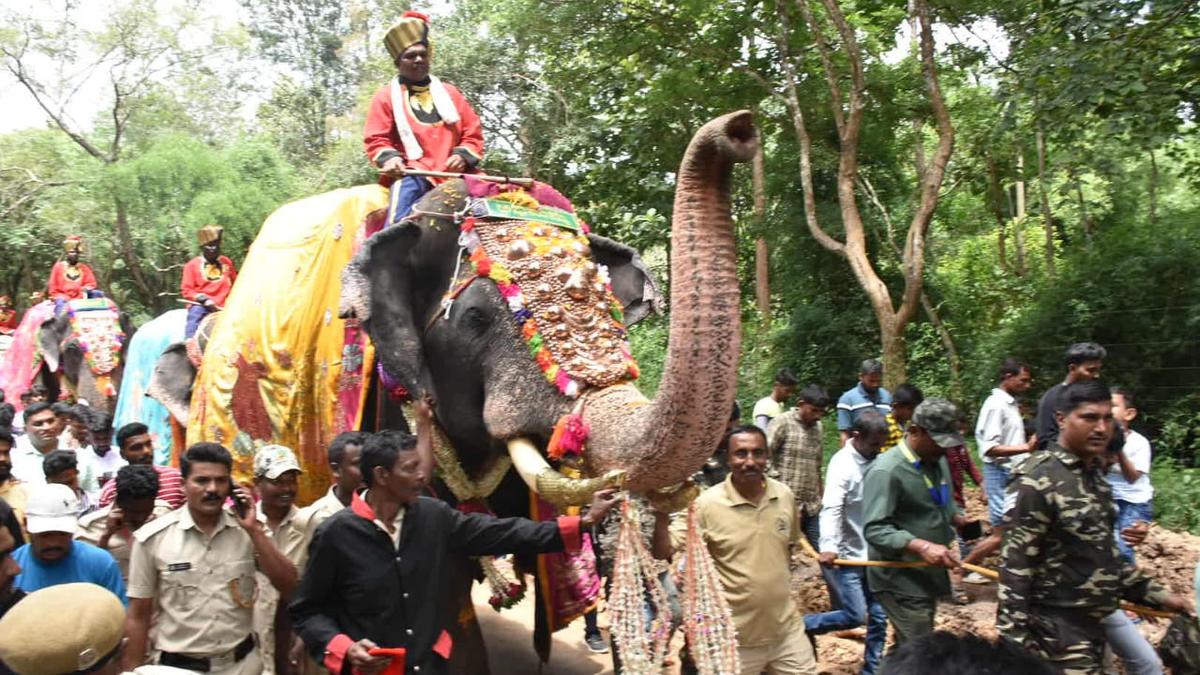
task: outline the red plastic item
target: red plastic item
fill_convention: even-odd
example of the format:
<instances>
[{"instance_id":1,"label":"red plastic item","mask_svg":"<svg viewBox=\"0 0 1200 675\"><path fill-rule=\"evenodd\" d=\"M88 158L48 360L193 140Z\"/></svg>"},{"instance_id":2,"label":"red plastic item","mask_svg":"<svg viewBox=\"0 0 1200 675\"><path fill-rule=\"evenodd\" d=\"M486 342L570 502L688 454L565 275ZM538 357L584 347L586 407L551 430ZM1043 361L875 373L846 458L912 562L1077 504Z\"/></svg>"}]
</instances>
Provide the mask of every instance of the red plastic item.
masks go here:
<instances>
[{"instance_id":1,"label":"red plastic item","mask_svg":"<svg viewBox=\"0 0 1200 675\"><path fill-rule=\"evenodd\" d=\"M389 656L391 661L387 668L383 671L383 675L404 675L406 664L406 648L376 648L370 649L368 653L372 656Z\"/></svg>"}]
</instances>

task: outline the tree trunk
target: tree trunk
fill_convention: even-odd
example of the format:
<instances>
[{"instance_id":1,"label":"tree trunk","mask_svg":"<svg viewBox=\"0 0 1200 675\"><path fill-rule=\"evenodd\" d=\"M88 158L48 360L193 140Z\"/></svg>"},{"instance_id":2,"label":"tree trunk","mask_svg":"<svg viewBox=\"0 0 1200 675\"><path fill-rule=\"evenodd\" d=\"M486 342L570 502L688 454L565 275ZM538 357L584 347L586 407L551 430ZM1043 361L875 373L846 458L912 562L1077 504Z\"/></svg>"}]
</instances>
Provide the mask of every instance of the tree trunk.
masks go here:
<instances>
[{"instance_id":1,"label":"tree trunk","mask_svg":"<svg viewBox=\"0 0 1200 675\"><path fill-rule=\"evenodd\" d=\"M997 244L999 264L1002 270L1008 270L1007 251L1007 218L1004 211L1002 190L1000 184L997 167L993 154L989 148L985 152L988 174L988 200L989 206L997 223Z\"/></svg>"},{"instance_id":2,"label":"tree trunk","mask_svg":"<svg viewBox=\"0 0 1200 675\"><path fill-rule=\"evenodd\" d=\"M146 305L154 308L156 314L163 311L163 299L157 296L155 289L150 286L143 272L135 249L130 231L126 206L119 198L114 198L116 210L115 231L121 256L132 277L134 284Z\"/></svg>"},{"instance_id":3,"label":"tree trunk","mask_svg":"<svg viewBox=\"0 0 1200 675\"><path fill-rule=\"evenodd\" d=\"M951 399L960 401L962 396L961 373L961 361L956 346L948 329L942 320L939 313L926 292L922 289L921 300L924 311L937 332L945 350L951 376Z\"/></svg>"},{"instance_id":4,"label":"tree trunk","mask_svg":"<svg viewBox=\"0 0 1200 675\"><path fill-rule=\"evenodd\" d=\"M1072 178L1076 197L1080 215L1081 228L1084 234L1086 241L1090 244L1093 239L1094 233L1091 220L1088 212L1081 186L1081 180L1076 172L1072 169Z\"/></svg>"},{"instance_id":5,"label":"tree trunk","mask_svg":"<svg viewBox=\"0 0 1200 675\"><path fill-rule=\"evenodd\" d=\"M1149 152L1150 165L1151 169L1149 179L1148 202L1149 213L1148 216L1149 223L1152 224L1156 223L1157 199L1158 168L1154 151L1152 148Z\"/></svg>"},{"instance_id":6,"label":"tree trunk","mask_svg":"<svg viewBox=\"0 0 1200 675\"><path fill-rule=\"evenodd\" d=\"M1036 135L1038 170L1038 183L1045 240L1046 271L1051 277L1056 274L1053 214L1049 198L1045 173L1046 169L1046 151L1045 136L1040 119L1037 125Z\"/></svg>"},{"instance_id":7,"label":"tree trunk","mask_svg":"<svg viewBox=\"0 0 1200 675\"><path fill-rule=\"evenodd\" d=\"M1018 179L1015 185L1016 211L1016 223L1014 227L1014 242L1018 274L1023 275L1027 271L1026 260L1026 252L1024 236L1024 221L1027 214L1026 209L1023 147L1017 146L1017 169Z\"/></svg>"},{"instance_id":8,"label":"tree trunk","mask_svg":"<svg viewBox=\"0 0 1200 675\"><path fill-rule=\"evenodd\" d=\"M753 219L760 233L755 242L755 290L756 300L763 326L769 328L771 320L769 265L769 249L765 238L761 233L765 218L766 197L765 192L765 164L761 142L754 156L752 164L753 206Z\"/></svg>"},{"instance_id":9,"label":"tree trunk","mask_svg":"<svg viewBox=\"0 0 1200 675\"><path fill-rule=\"evenodd\" d=\"M908 381L907 374L907 346L905 332L905 326L897 326L894 316L889 320L883 317L878 317L882 344L882 359L884 366L884 387L893 390L897 386Z\"/></svg>"}]
</instances>

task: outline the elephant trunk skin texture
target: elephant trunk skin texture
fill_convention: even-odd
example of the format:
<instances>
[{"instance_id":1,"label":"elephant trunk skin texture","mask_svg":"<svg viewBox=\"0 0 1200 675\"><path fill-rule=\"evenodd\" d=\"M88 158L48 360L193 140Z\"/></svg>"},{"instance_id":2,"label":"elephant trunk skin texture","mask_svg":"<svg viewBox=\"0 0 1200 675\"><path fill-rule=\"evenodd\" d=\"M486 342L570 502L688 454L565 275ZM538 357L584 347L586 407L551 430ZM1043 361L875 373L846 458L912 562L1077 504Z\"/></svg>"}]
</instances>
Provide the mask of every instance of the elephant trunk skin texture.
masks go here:
<instances>
[{"instance_id":1,"label":"elephant trunk skin texture","mask_svg":"<svg viewBox=\"0 0 1200 675\"><path fill-rule=\"evenodd\" d=\"M697 131L687 149L678 176L672 230L669 343L662 379L655 399L649 402L631 385L616 385L587 395L583 413L591 428L586 459L592 476L616 469L626 469L625 486L636 493L677 484L691 476L714 451L725 429L734 400L740 344L740 316L735 241L730 202L730 186L733 164L751 160L759 140L750 112L740 111L714 119Z\"/></svg>"}]
</instances>

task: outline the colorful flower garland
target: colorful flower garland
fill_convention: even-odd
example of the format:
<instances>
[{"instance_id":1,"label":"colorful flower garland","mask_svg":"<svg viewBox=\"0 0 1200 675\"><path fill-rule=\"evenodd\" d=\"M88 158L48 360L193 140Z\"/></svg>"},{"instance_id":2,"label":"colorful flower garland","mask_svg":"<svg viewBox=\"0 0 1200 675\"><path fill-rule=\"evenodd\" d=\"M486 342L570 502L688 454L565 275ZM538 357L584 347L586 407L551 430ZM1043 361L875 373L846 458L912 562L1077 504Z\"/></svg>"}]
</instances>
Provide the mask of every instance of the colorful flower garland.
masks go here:
<instances>
[{"instance_id":1,"label":"colorful flower garland","mask_svg":"<svg viewBox=\"0 0 1200 675\"><path fill-rule=\"evenodd\" d=\"M117 392L112 381L112 373L119 367L121 359L121 349L126 336L121 328L118 307L109 300L92 299L83 302L88 305L77 309L76 302L69 303L67 309L71 333L83 352L85 362L96 381L97 388L106 396L116 396Z\"/></svg>"}]
</instances>

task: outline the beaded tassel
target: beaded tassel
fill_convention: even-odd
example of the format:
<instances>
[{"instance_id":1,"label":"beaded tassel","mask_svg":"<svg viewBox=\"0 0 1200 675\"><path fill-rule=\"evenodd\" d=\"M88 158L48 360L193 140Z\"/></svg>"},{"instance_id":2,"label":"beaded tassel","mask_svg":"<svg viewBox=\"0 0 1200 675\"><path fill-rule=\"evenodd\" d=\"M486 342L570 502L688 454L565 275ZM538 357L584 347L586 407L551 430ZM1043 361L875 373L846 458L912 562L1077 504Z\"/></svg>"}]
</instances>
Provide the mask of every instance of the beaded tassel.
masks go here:
<instances>
[{"instance_id":1,"label":"beaded tassel","mask_svg":"<svg viewBox=\"0 0 1200 675\"><path fill-rule=\"evenodd\" d=\"M624 671L630 675L661 675L667 653L671 632L671 617L666 595L654 571L654 563L643 539L636 508L627 500L621 505L621 519L617 539L612 588L609 604L611 615L611 631L624 666ZM648 596L655 617L648 626L644 623L643 605Z\"/></svg>"},{"instance_id":2,"label":"beaded tassel","mask_svg":"<svg viewBox=\"0 0 1200 675\"><path fill-rule=\"evenodd\" d=\"M741 671L738 655L736 630L720 579L696 522L695 503L689 508L684 569L684 627L690 653L700 675L737 675Z\"/></svg>"}]
</instances>

